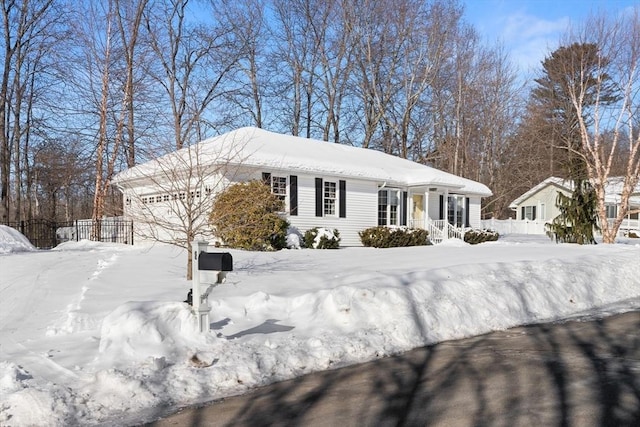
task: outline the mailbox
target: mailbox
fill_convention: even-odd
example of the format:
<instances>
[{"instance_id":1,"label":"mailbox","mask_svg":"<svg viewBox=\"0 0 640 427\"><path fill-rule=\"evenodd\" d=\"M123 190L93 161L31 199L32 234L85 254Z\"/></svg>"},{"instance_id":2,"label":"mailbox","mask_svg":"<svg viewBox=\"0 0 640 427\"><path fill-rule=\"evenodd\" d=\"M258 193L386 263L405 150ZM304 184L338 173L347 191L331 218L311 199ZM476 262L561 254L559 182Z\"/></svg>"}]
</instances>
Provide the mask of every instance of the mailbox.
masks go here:
<instances>
[{"instance_id":1,"label":"mailbox","mask_svg":"<svg viewBox=\"0 0 640 427\"><path fill-rule=\"evenodd\" d=\"M201 252L198 257L198 270L205 271L217 271L224 272L233 271L233 266L232 255L229 253L215 253Z\"/></svg>"},{"instance_id":2,"label":"mailbox","mask_svg":"<svg viewBox=\"0 0 640 427\"><path fill-rule=\"evenodd\" d=\"M196 314L198 321L198 327L200 332L210 332L208 296L212 288L225 282L227 272L232 271L233 267L232 254L223 252L219 253L214 253L206 252L209 243L205 241L199 241L193 243L192 252L192 291L189 292L186 302L192 304L192 310ZM211 274L206 275L204 283L201 282L200 272L214 272L214 279Z\"/></svg>"}]
</instances>

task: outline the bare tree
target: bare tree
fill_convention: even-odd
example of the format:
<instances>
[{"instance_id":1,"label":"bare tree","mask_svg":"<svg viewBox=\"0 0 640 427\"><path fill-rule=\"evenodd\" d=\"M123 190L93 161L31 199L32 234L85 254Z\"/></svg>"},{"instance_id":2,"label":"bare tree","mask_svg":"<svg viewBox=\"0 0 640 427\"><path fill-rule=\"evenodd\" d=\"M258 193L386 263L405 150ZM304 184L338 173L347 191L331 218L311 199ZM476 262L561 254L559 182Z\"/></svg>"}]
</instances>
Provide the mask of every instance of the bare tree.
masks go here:
<instances>
[{"instance_id":1,"label":"bare tree","mask_svg":"<svg viewBox=\"0 0 640 427\"><path fill-rule=\"evenodd\" d=\"M170 112L167 118L167 127L173 135L175 150L201 140L215 127L214 120L207 118L214 100L223 98L229 89L225 85L225 80L237 62L241 52L235 50L231 38L231 29L221 25L213 16L214 22L207 26L194 26L187 21L187 10L188 0L169 0L153 6L145 16L144 21L156 59L159 64L157 68L149 67L149 71L154 79L163 89L165 102Z\"/></svg>"},{"instance_id":2,"label":"bare tree","mask_svg":"<svg viewBox=\"0 0 640 427\"><path fill-rule=\"evenodd\" d=\"M265 0L217 0L211 2L215 14L224 26L230 28L235 49L239 52L238 60L230 77L234 86L233 90L228 92L227 100L238 109L229 109L228 114L237 116L231 122L243 125L251 125L260 128L265 126L267 119L265 104L266 93L268 89L269 73L272 68L268 62L269 46L265 16Z\"/></svg>"},{"instance_id":3,"label":"bare tree","mask_svg":"<svg viewBox=\"0 0 640 427\"><path fill-rule=\"evenodd\" d=\"M421 107L426 107L430 102L428 91L436 83L436 79L442 75L438 72L444 65L447 59L455 49L456 35L459 31L462 8L454 2L449 3L439 2L428 3L407 1L398 6L398 12L394 14L394 27L405 31L398 34L401 41L399 55L401 73L397 75L397 89L394 101L384 113L385 126L390 129L394 146L393 153L404 158L411 158L414 153L419 152L427 132L423 124L424 116L418 111ZM467 71L459 65L456 70L462 73ZM462 140L459 128L457 136ZM466 35L462 35L458 40L464 39ZM463 76L467 79L471 76Z\"/></svg>"},{"instance_id":4,"label":"bare tree","mask_svg":"<svg viewBox=\"0 0 640 427\"><path fill-rule=\"evenodd\" d=\"M277 108L281 111L282 124L287 127L292 135L310 138L316 121L316 112L315 108L318 102L318 96L317 92L319 83L318 72L320 44L327 25L326 12L328 5L333 2L318 2L310 0L273 0L275 20L274 29L274 35L278 41L275 60L281 68L280 79L277 83L277 89L283 96L278 97L281 103Z\"/></svg>"},{"instance_id":5,"label":"bare tree","mask_svg":"<svg viewBox=\"0 0 640 427\"><path fill-rule=\"evenodd\" d=\"M31 130L26 119L32 112L34 92L32 84L42 62L43 47L55 27L51 11L53 7L53 0L29 0L15 1L3 0L1 4L2 10L3 48L1 53L4 63L0 80L0 217L7 220L11 212L12 180L12 168L13 172L14 195L16 202L15 214L18 219L22 216L21 200L22 180L21 165L26 154L23 149L24 141L28 139ZM51 29L47 32L49 25Z\"/></svg>"},{"instance_id":6,"label":"bare tree","mask_svg":"<svg viewBox=\"0 0 640 427\"><path fill-rule=\"evenodd\" d=\"M596 192L598 216L604 243L611 243L615 241L620 226L629 209L629 199L640 179L640 133L636 127L640 108L640 7L635 7L632 12L612 20L604 16L591 17L577 32L567 35L568 41L596 45L599 51L596 62L579 57L567 65L567 75L576 77L569 85L569 98L577 116L580 138L579 149L567 148L584 160L589 179ZM607 218L606 205L606 193L612 177L612 169L619 151L623 152L626 159L625 175L621 177L620 208L615 219L610 223ZM611 84L617 89L619 97L616 103L609 102Z\"/></svg>"},{"instance_id":7,"label":"bare tree","mask_svg":"<svg viewBox=\"0 0 640 427\"><path fill-rule=\"evenodd\" d=\"M85 12L92 18L84 26L79 28L83 36L85 57L88 63L90 86L96 81L100 82L99 88L95 87L86 94L94 97L93 110L98 122L95 153L95 184L92 219L99 220L104 216L107 197L110 191L110 180L115 171L116 163L123 148L127 123L129 124L130 145L134 140L133 117L133 79L134 69L133 64L135 47L137 43L142 14L147 3L143 0L136 3L134 17L128 24L124 22L121 0L105 0L105 2L90 4ZM99 221L94 221L96 226L92 233L93 238L100 236ZM127 162L135 161L131 144ZM119 60L124 57L124 62Z\"/></svg>"},{"instance_id":8,"label":"bare tree","mask_svg":"<svg viewBox=\"0 0 640 427\"><path fill-rule=\"evenodd\" d=\"M139 45L138 41L140 33L142 18L147 6L149 0L139 0L132 2L130 1L116 0L115 7L115 18L118 30L118 34L122 42L122 50L125 63L123 91L123 107L121 115L126 117L118 124L122 128L126 128L126 142L125 147L127 167L133 167L136 163L136 157L135 142L137 138L135 126L135 120L134 95L135 90L134 79L137 71L136 50Z\"/></svg>"},{"instance_id":9,"label":"bare tree","mask_svg":"<svg viewBox=\"0 0 640 427\"><path fill-rule=\"evenodd\" d=\"M211 227L208 223L208 218L212 208L215 194L223 191L230 182L235 181L241 170L243 159L242 149L244 142L241 138L217 140L215 146L204 141L157 158L149 162L130 169L115 177L113 182L124 194L126 216L134 220L136 234L140 239L170 244L187 250L186 276L190 281L192 272L192 243L196 237L213 238Z\"/></svg>"}]
</instances>

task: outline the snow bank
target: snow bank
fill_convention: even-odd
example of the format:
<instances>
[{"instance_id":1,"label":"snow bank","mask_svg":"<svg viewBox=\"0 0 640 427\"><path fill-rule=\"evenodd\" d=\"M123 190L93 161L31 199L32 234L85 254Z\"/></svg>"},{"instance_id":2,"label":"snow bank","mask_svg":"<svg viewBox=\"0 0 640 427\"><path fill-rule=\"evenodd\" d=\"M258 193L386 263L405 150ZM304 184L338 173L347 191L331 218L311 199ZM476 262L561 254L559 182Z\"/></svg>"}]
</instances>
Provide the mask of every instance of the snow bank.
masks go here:
<instances>
[{"instance_id":1,"label":"snow bank","mask_svg":"<svg viewBox=\"0 0 640 427\"><path fill-rule=\"evenodd\" d=\"M302 250L261 253L233 250L234 268L224 283L211 291L211 334L197 334L196 320L183 300L190 285L184 278L185 253L164 245L142 248L81 242L65 244L64 250L12 253L0 258L3 286L0 314L0 425L135 425L155 419L165 411L241 393L258 386L321 370L357 363L438 342L480 334L519 325L578 316L596 316L640 309L640 245L630 239L625 245L557 245L548 240L530 241L510 237L501 241L472 246L456 240L442 245L392 249L353 248L330 251ZM46 334L53 327L58 333Z\"/></svg>"},{"instance_id":2,"label":"snow bank","mask_svg":"<svg viewBox=\"0 0 640 427\"><path fill-rule=\"evenodd\" d=\"M22 233L12 228L4 225L0 225L0 254L4 254L28 251L35 251L36 249Z\"/></svg>"}]
</instances>

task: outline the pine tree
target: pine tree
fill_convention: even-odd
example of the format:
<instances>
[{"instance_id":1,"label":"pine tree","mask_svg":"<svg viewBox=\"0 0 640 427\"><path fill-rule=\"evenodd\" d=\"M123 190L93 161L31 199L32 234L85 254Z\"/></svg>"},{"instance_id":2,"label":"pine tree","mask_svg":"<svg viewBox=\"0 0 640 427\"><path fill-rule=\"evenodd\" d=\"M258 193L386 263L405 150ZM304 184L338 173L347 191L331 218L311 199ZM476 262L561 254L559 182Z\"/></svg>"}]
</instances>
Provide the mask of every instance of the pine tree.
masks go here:
<instances>
[{"instance_id":1,"label":"pine tree","mask_svg":"<svg viewBox=\"0 0 640 427\"><path fill-rule=\"evenodd\" d=\"M575 187L570 197L559 192L556 201L556 205L560 211L560 215L553 219L552 223L547 224L547 235L551 238L555 238L556 242L586 244L595 244L594 231L598 230L597 220L596 197L594 190L588 181L581 179L574 182Z\"/></svg>"}]
</instances>

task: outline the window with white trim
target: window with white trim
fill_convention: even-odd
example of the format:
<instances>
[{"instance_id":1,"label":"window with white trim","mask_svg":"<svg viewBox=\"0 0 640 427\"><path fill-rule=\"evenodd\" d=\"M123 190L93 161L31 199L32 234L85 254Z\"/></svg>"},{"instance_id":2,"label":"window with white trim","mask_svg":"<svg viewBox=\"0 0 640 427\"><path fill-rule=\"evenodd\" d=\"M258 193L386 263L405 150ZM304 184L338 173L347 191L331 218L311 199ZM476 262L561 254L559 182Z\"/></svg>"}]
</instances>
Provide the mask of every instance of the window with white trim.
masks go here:
<instances>
[{"instance_id":1,"label":"window with white trim","mask_svg":"<svg viewBox=\"0 0 640 427\"><path fill-rule=\"evenodd\" d=\"M336 188L337 190L336 182L326 181L324 183L324 215L332 216L336 215L336 193L337 195Z\"/></svg>"},{"instance_id":2,"label":"window with white trim","mask_svg":"<svg viewBox=\"0 0 640 427\"><path fill-rule=\"evenodd\" d=\"M606 205L605 206L606 212L606 216L608 219L612 219L617 217L617 205L612 204L608 204Z\"/></svg>"},{"instance_id":3,"label":"window with white trim","mask_svg":"<svg viewBox=\"0 0 640 427\"><path fill-rule=\"evenodd\" d=\"M400 201L399 190L393 189L383 189L378 192L378 225L399 225L400 207Z\"/></svg>"},{"instance_id":4,"label":"window with white trim","mask_svg":"<svg viewBox=\"0 0 640 427\"><path fill-rule=\"evenodd\" d=\"M277 196L281 201L286 201L287 191L287 177L275 176L271 175L271 192Z\"/></svg>"}]
</instances>

